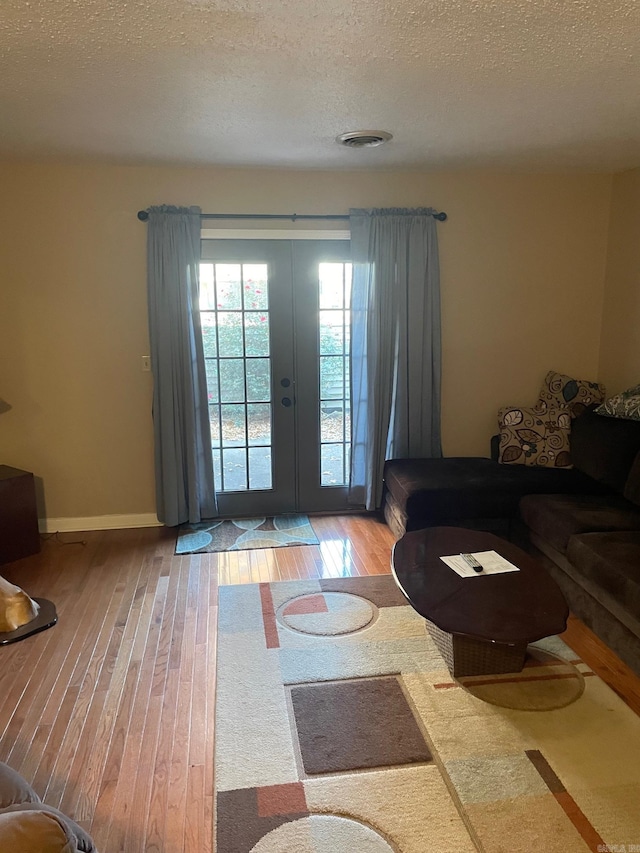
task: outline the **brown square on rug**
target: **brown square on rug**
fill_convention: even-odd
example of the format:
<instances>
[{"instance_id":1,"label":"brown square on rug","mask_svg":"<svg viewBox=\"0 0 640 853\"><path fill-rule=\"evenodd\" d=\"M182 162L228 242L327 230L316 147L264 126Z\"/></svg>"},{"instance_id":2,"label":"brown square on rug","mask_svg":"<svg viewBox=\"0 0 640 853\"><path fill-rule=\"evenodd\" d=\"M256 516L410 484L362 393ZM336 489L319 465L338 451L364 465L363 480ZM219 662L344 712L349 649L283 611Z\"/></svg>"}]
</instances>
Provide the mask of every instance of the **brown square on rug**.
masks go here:
<instances>
[{"instance_id":1,"label":"brown square on rug","mask_svg":"<svg viewBox=\"0 0 640 853\"><path fill-rule=\"evenodd\" d=\"M397 678L387 677L300 685L291 688L291 697L304 770L308 774L325 774L361 769L410 764L431 761L431 755Z\"/></svg>"}]
</instances>

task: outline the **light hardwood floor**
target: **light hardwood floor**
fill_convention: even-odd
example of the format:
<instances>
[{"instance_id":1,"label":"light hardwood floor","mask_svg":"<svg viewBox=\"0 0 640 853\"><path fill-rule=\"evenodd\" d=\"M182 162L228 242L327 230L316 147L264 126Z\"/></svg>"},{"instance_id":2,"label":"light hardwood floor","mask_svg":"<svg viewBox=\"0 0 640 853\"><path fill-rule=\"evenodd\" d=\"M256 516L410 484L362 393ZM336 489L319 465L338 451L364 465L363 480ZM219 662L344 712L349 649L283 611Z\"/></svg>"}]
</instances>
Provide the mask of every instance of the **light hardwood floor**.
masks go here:
<instances>
[{"instance_id":1,"label":"light hardwood floor","mask_svg":"<svg viewBox=\"0 0 640 853\"><path fill-rule=\"evenodd\" d=\"M200 853L213 850L213 724L218 584L388 573L393 537L384 523L366 516L320 516L313 519L321 545L208 555L174 556L175 532L163 528L67 534L45 540L41 554L2 567L2 574L34 595L56 602L60 622L52 629L0 650L0 758L22 773L46 801L75 817L94 837L101 853ZM572 619L565 639L640 714L640 681L577 620ZM61 544L84 538L86 544Z\"/></svg>"}]
</instances>

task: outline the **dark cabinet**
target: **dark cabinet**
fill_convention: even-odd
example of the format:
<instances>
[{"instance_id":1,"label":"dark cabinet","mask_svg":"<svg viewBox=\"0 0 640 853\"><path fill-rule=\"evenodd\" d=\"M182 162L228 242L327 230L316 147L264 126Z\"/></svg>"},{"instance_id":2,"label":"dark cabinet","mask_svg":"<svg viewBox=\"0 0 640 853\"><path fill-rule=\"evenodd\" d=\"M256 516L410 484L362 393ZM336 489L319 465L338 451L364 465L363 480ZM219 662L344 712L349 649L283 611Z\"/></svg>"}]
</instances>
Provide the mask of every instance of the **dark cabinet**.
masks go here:
<instances>
[{"instance_id":1,"label":"dark cabinet","mask_svg":"<svg viewBox=\"0 0 640 853\"><path fill-rule=\"evenodd\" d=\"M11 562L36 553L40 551L40 544L34 480L32 473L4 465L0 465L0 565Z\"/></svg>"}]
</instances>

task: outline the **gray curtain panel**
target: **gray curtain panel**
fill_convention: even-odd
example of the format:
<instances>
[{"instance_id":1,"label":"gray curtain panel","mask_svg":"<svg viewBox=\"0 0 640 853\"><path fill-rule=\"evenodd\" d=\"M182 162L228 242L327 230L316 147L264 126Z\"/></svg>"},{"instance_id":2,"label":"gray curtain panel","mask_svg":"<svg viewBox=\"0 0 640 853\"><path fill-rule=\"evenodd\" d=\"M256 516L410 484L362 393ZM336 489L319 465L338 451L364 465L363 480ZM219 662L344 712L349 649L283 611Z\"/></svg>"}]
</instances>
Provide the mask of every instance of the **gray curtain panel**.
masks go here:
<instances>
[{"instance_id":1,"label":"gray curtain panel","mask_svg":"<svg viewBox=\"0 0 640 853\"><path fill-rule=\"evenodd\" d=\"M206 378L199 309L200 209L161 206L149 208L148 231L148 297L151 358L154 384L153 410L157 512L159 520L170 527L186 522L194 523L217 515L210 432Z\"/></svg>"},{"instance_id":2,"label":"gray curtain panel","mask_svg":"<svg viewBox=\"0 0 640 853\"><path fill-rule=\"evenodd\" d=\"M351 210L350 218L353 271L351 312L351 379L352 441L350 501L372 510L381 506L384 460L390 458L442 457L440 425L441 346L439 267L436 222L431 208L401 209Z\"/></svg>"}]
</instances>

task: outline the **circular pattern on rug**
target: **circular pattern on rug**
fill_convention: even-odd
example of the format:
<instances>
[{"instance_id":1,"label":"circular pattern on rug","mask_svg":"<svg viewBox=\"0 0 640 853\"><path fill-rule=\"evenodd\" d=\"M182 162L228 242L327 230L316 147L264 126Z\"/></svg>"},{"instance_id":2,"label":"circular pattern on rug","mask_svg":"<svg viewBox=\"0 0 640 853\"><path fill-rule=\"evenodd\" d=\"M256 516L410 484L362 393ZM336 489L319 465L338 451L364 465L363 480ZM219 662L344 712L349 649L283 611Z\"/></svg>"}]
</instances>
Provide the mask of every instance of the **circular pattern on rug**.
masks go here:
<instances>
[{"instance_id":1,"label":"circular pattern on rug","mask_svg":"<svg viewBox=\"0 0 640 853\"><path fill-rule=\"evenodd\" d=\"M515 710L544 711L565 707L578 700L584 691L584 677L574 665L557 655L531 644L527 650L527 657L524 669L518 673L487 676L463 677L457 679L463 688L477 698L494 705Z\"/></svg>"},{"instance_id":2,"label":"circular pattern on rug","mask_svg":"<svg viewBox=\"0 0 640 853\"><path fill-rule=\"evenodd\" d=\"M322 592L299 596L284 603L277 611L277 620L286 627L301 633L320 636L342 635L356 632L370 625L376 617L377 609L370 601L350 593L334 592Z\"/></svg>"},{"instance_id":3,"label":"circular pattern on rug","mask_svg":"<svg viewBox=\"0 0 640 853\"><path fill-rule=\"evenodd\" d=\"M212 542L212 537L207 531L190 531L192 532L183 533L179 538L176 550L176 553L188 553L205 548Z\"/></svg>"},{"instance_id":4,"label":"circular pattern on rug","mask_svg":"<svg viewBox=\"0 0 640 853\"><path fill-rule=\"evenodd\" d=\"M292 851L299 853L374 853L394 853L394 849L379 833L369 826L349 818L336 815L311 815L308 817L286 823L265 835L252 849L251 853L288 853Z\"/></svg>"}]
</instances>

